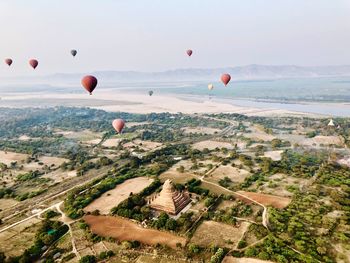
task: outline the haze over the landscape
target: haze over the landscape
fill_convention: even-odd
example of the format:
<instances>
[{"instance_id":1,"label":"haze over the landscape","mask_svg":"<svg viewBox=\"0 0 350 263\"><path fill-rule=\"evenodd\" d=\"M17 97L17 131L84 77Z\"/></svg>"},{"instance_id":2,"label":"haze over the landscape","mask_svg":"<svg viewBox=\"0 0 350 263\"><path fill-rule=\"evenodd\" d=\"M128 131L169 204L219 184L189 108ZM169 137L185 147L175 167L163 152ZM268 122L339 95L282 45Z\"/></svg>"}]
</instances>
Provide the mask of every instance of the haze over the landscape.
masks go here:
<instances>
[{"instance_id":1,"label":"haze over the landscape","mask_svg":"<svg viewBox=\"0 0 350 263\"><path fill-rule=\"evenodd\" d=\"M0 263L317 263L350 263L350 0L0 0Z\"/></svg>"},{"instance_id":2,"label":"haze over the landscape","mask_svg":"<svg viewBox=\"0 0 350 263\"><path fill-rule=\"evenodd\" d=\"M40 59L40 66L36 75L70 72L79 73L107 70L138 71L162 71L180 68L217 68L247 65L251 64L312 66L349 64L350 56L348 49L350 45L350 19L349 15L350 5L348 0L312 0L308 1L298 0L275 1L271 0L253 0L249 1L231 0L213 1L215 0L141 1L104 0L102 5L100 1L88 0L56 0L52 1L40 0L31 1L21 0L1 0L0 5L0 18L1 28L0 57L13 57L15 72L10 72L4 66L0 67L0 76L8 75L12 76L33 75L26 63L28 59L34 57ZM70 58L65 55L67 50L73 48L79 49L79 56L72 64ZM190 60L182 54L189 48L194 49L194 55Z\"/></svg>"}]
</instances>

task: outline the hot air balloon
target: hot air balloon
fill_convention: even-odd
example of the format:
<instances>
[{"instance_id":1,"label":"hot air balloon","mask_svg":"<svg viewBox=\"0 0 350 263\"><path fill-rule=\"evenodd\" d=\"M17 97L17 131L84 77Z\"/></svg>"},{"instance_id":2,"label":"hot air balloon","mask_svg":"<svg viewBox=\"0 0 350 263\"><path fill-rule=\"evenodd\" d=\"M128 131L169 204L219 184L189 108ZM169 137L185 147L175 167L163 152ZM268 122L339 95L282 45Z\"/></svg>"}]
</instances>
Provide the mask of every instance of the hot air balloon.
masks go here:
<instances>
[{"instance_id":1,"label":"hot air balloon","mask_svg":"<svg viewBox=\"0 0 350 263\"><path fill-rule=\"evenodd\" d=\"M76 56L77 52L77 50L74 50L74 49L70 51L71 54L74 58Z\"/></svg>"},{"instance_id":2,"label":"hot air balloon","mask_svg":"<svg viewBox=\"0 0 350 263\"><path fill-rule=\"evenodd\" d=\"M123 129L125 124L124 120L120 119L115 119L112 123L113 128L119 133L121 133Z\"/></svg>"},{"instance_id":3,"label":"hot air balloon","mask_svg":"<svg viewBox=\"0 0 350 263\"><path fill-rule=\"evenodd\" d=\"M9 66L11 66L12 62L13 63L12 59L8 58L6 60L5 58L5 63Z\"/></svg>"},{"instance_id":4,"label":"hot air balloon","mask_svg":"<svg viewBox=\"0 0 350 263\"><path fill-rule=\"evenodd\" d=\"M30 66L34 69L36 69L36 68L38 65L38 61L35 59L30 59L29 62Z\"/></svg>"},{"instance_id":5,"label":"hot air balloon","mask_svg":"<svg viewBox=\"0 0 350 263\"><path fill-rule=\"evenodd\" d=\"M149 96L152 96L153 95L153 91L151 90L148 92Z\"/></svg>"},{"instance_id":6,"label":"hot air balloon","mask_svg":"<svg viewBox=\"0 0 350 263\"><path fill-rule=\"evenodd\" d=\"M232 77L228 74L223 74L221 77L221 81L223 82L225 86L230 82L231 78Z\"/></svg>"},{"instance_id":7,"label":"hot air balloon","mask_svg":"<svg viewBox=\"0 0 350 263\"><path fill-rule=\"evenodd\" d=\"M90 93L91 96L93 91L96 87L98 82L96 78L97 77L95 77L91 75L86 75L88 76L83 77L81 81L82 86Z\"/></svg>"},{"instance_id":8,"label":"hot air balloon","mask_svg":"<svg viewBox=\"0 0 350 263\"><path fill-rule=\"evenodd\" d=\"M209 90L213 90L214 87L213 84L209 83L211 84L208 84L208 88Z\"/></svg>"},{"instance_id":9,"label":"hot air balloon","mask_svg":"<svg viewBox=\"0 0 350 263\"><path fill-rule=\"evenodd\" d=\"M187 55L190 57L192 54L194 52L190 49L186 51Z\"/></svg>"}]
</instances>

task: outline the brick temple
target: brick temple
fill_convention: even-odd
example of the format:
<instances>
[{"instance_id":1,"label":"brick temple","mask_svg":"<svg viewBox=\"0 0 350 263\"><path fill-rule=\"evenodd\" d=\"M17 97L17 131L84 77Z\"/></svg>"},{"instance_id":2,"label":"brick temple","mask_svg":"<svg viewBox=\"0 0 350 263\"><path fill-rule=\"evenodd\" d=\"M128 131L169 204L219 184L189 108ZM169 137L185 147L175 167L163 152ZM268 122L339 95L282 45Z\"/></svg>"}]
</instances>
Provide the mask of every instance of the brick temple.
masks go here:
<instances>
[{"instance_id":1,"label":"brick temple","mask_svg":"<svg viewBox=\"0 0 350 263\"><path fill-rule=\"evenodd\" d=\"M191 202L191 200L187 191L185 191L181 192L176 190L173 185L171 179L170 181L169 179L164 182L162 191L158 194L154 196L149 200L149 204L152 209L163 211L169 214L174 215L178 214L179 212Z\"/></svg>"}]
</instances>

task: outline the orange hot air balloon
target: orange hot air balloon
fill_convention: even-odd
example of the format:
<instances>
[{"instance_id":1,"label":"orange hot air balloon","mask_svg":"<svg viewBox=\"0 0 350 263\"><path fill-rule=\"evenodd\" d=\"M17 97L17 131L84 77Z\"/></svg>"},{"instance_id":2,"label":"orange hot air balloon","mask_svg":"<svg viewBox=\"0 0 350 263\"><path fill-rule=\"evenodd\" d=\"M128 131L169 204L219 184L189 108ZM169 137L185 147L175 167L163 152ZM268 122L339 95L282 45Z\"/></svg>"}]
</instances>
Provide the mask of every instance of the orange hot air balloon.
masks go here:
<instances>
[{"instance_id":1,"label":"orange hot air balloon","mask_svg":"<svg viewBox=\"0 0 350 263\"><path fill-rule=\"evenodd\" d=\"M223 82L225 86L230 82L231 78L232 77L228 74L223 74L221 77L221 81Z\"/></svg>"},{"instance_id":2,"label":"orange hot air balloon","mask_svg":"<svg viewBox=\"0 0 350 263\"><path fill-rule=\"evenodd\" d=\"M192 54L194 52L190 49L186 51L187 55L190 57Z\"/></svg>"},{"instance_id":3,"label":"orange hot air balloon","mask_svg":"<svg viewBox=\"0 0 350 263\"><path fill-rule=\"evenodd\" d=\"M86 75L88 76L83 77L81 81L82 86L90 93L91 96L93 91L96 87L98 82L96 78L97 77L95 77L91 75Z\"/></svg>"},{"instance_id":4,"label":"orange hot air balloon","mask_svg":"<svg viewBox=\"0 0 350 263\"><path fill-rule=\"evenodd\" d=\"M12 62L13 63L12 59L8 58L6 60L5 58L5 63L9 66L11 66Z\"/></svg>"},{"instance_id":5,"label":"orange hot air balloon","mask_svg":"<svg viewBox=\"0 0 350 263\"><path fill-rule=\"evenodd\" d=\"M119 133L121 133L123 129L125 124L124 120L120 119L115 119L112 123L113 128Z\"/></svg>"},{"instance_id":6,"label":"orange hot air balloon","mask_svg":"<svg viewBox=\"0 0 350 263\"><path fill-rule=\"evenodd\" d=\"M30 66L34 69L36 69L36 68L38 65L38 61L35 59L30 59L29 62Z\"/></svg>"}]
</instances>

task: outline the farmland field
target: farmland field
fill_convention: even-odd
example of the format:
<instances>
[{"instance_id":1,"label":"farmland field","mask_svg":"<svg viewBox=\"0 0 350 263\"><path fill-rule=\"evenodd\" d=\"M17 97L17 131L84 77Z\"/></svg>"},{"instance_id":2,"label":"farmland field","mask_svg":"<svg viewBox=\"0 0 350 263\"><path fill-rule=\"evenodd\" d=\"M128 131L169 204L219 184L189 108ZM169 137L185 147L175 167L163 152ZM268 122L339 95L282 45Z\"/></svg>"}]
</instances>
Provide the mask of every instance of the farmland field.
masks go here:
<instances>
[{"instance_id":1,"label":"farmland field","mask_svg":"<svg viewBox=\"0 0 350 263\"><path fill-rule=\"evenodd\" d=\"M34 218L12 228L0 233L0 251L4 252L9 256L17 256L23 254L24 250L31 246L35 239L36 232L39 227L40 223L39 219Z\"/></svg>"},{"instance_id":2,"label":"farmland field","mask_svg":"<svg viewBox=\"0 0 350 263\"><path fill-rule=\"evenodd\" d=\"M191 179L196 177L195 175L189 172L186 172L186 170L188 170L191 165L191 162L187 160L183 160L177 163L168 170L160 175L161 182L162 181L166 181L164 180L168 179L172 180L175 183L184 183ZM179 172L177 169L181 166L182 166L185 168L185 172Z\"/></svg>"},{"instance_id":3,"label":"farmland field","mask_svg":"<svg viewBox=\"0 0 350 263\"><path fill-rule=\"evenodd\" d=\"M250 258L237 258L230 256L226 256L222 262L223 263L274 263L271 261L267 261L258 259Z\"/></svg>"},{"instance_id":4,"label":"farmland field","mask_svg":"<svg viewBox=\"0 0 350 263\"><path fill-rule=\"evenodd\" d=\"M268 151L264 153L264 157L266 157L270 158L274 161L278 161L281 160L281 155L283 152L282 150L279 150L275 151Z\"/></svg>"},{"instance_id":5,"label":"farmland field","mask_svg":"<svg viewBox=\"0 0 350 263\"><path fill-rule=\"evenodd\" d=\"M61 165L64 161L68 161L67 159L56 157L44 156L40 156L38 157L38 162L30 162L31 163L25 164L26 160L29 156L30 155L26 154L11 152L0 151L0 162L10 166L12 162L16 162L20 164L24 164L24 170L37 169L41 166L37 163L39 162L43 162L42 163L47 165L48 166L55 166L57 167Z\"/></svg>"},{"instance_id":6,"label":"farmland field","mask_svg":"<svg viewBox=\"0 0 350 263\"><path fill-rule=\"evenodd\" d=\"M182 237L166 232L156 230L152 229L147 229L140 226L134 223L129 220L118 217L106 216L99 216L86 215L84 218L85 222L89 225L92 232L98 235L105 237L111 237L116 239L120 241L138 241L144 244L151 245L161 244L166 245L172 248L176 249L176 244L179 243L183 246L186 244L186 238Z\"/></svg>"},{"instance_id":7,"label":"farmland field","mask_svg":"<svg viewBox=\"0 0 350 263\"><path fill-rule=\"evenodd\" d=\"M242 194L264 205L269 206L270 206L281 209L287 207L291 200L290 198L277 196L259 193L250 192L242 191L238 191L238 193Z\"/></svg>"},{"instance_id":8,"label":"farmland field","mask_svg":"<svg viewBox=\"0 0 350 263\"><path fill-rule=\"evenodd\" d=\"M0 211L3 210L4 210L10 207L14 206L19 203L19 202L13 199L7 198L5 199L1 199L0 204Z\"/></svg>"},{"instance_id":9,"label":"farmland field","mask_svg":"<svg viewBox=\"0 0 350 263\"><path fill-rule=\"evenodd\" d=\"M208 150L213 150L216 148L223 148L232 149L235 147L231 144L232 143L207 140L208 141L203 141L193 144L193 148L201 151L206 148L210 149Z\"/></svg>"},{"instance_id":10,"label":"farmland field","mask_svg":"<svg viewBox=\"0 0 350 263\"><path fill-rule=\"evenodd\" d=\"M198 228L195 232L193 238L192 236L191 242L201 246L209 246L213 244L222 247L227 247L232 249L236 247L243 234L247 229L250 223L245 222L241 222L239 227L222 223L220 223L213 221L204 221Z\"/></svg>"},{"instance_id":11,"label":"farmland field","mask_svg":"<svg viewBox=\"0 0 350 263\"><path fill-rule=\"evenodd\" d=\"M138 139L137 139L130 142L124 144L123 147L126 148L131 148L138 147L143 150L146 151L154 150L155 149L163 145L162 143L150 141L146 141Z\"/></svg>"},{"instance_id":12,"label":"farmland field","mask_svg":"<svg viewBox=\"0 0 350 263\"><path fill-rule=\"evenodd\" d=\"M123 201L129 197L130 193L134 193L134 194L138 193L151 184L153 180L145 177L139 177L130 179L117 186L113 189L104 193L102 196L95 200L87 206L84 210L86 212L91 212L95 210L99 210L101 214L108 214L112 208L116 206Z\"/></svg>"},{"instance_id":13,"label":"farmland field","mask_svg":"<svg viewBox=\"0 0 350 263\"><path fill-rule=\"evenodd\" d=\"M0 162L5 164L9 166L12 162L24 162L29 155L25 154L10 152L0 151Z\"/></svg>"},{"instance_id":14,"label":"farmland field","mask_svg":"<svg viewBox=\"0 0 350 263\"><path fill-rule=\"evenodd\" d=\"M65 180L72 178L76 176L77 176L77 174L76 170L70 171L68 171L56 170L52 172L44 175L41 177L46 178L52 179L55 183L64 181Z\"/></svg>"},{"instance_id":15,"label":"farmland field","mask_svg":"<svg viewBox=\"0 0 350 263\"><path fill-rule=\"evenodd\" d=\"M187 127L183 129L185 134L195 133L210 134L214 134L220 132L220 129L211 128L207 127Z\"/></svg>"},{"instance_id":16,"label":"farmland field","mask_svg":"<svg viewBox=\"0 0 350 263\"><path fill-rule=\"evenodd\" d=\"M237 182L239 183L243 182L245 178L249 176L250 174L247 170L241 169L227 165L220 165L213 173L212 172L208 178L209 181L217 182L225 177L226 177L230 178L233 182Z\"/></svg>"},{"instance_id":17,"label":"farmland field","mask_svg":"<svg viewBox=\"0 0 350 263\"><path fill-rule=\"evenodd\" d=\"M140 256L136 261L136 263L184 263L188 261L177 259L169 259L167 256L166 258L158 256L154 256L142 255L144 256Z\"/></svg>"}]
</instances>

